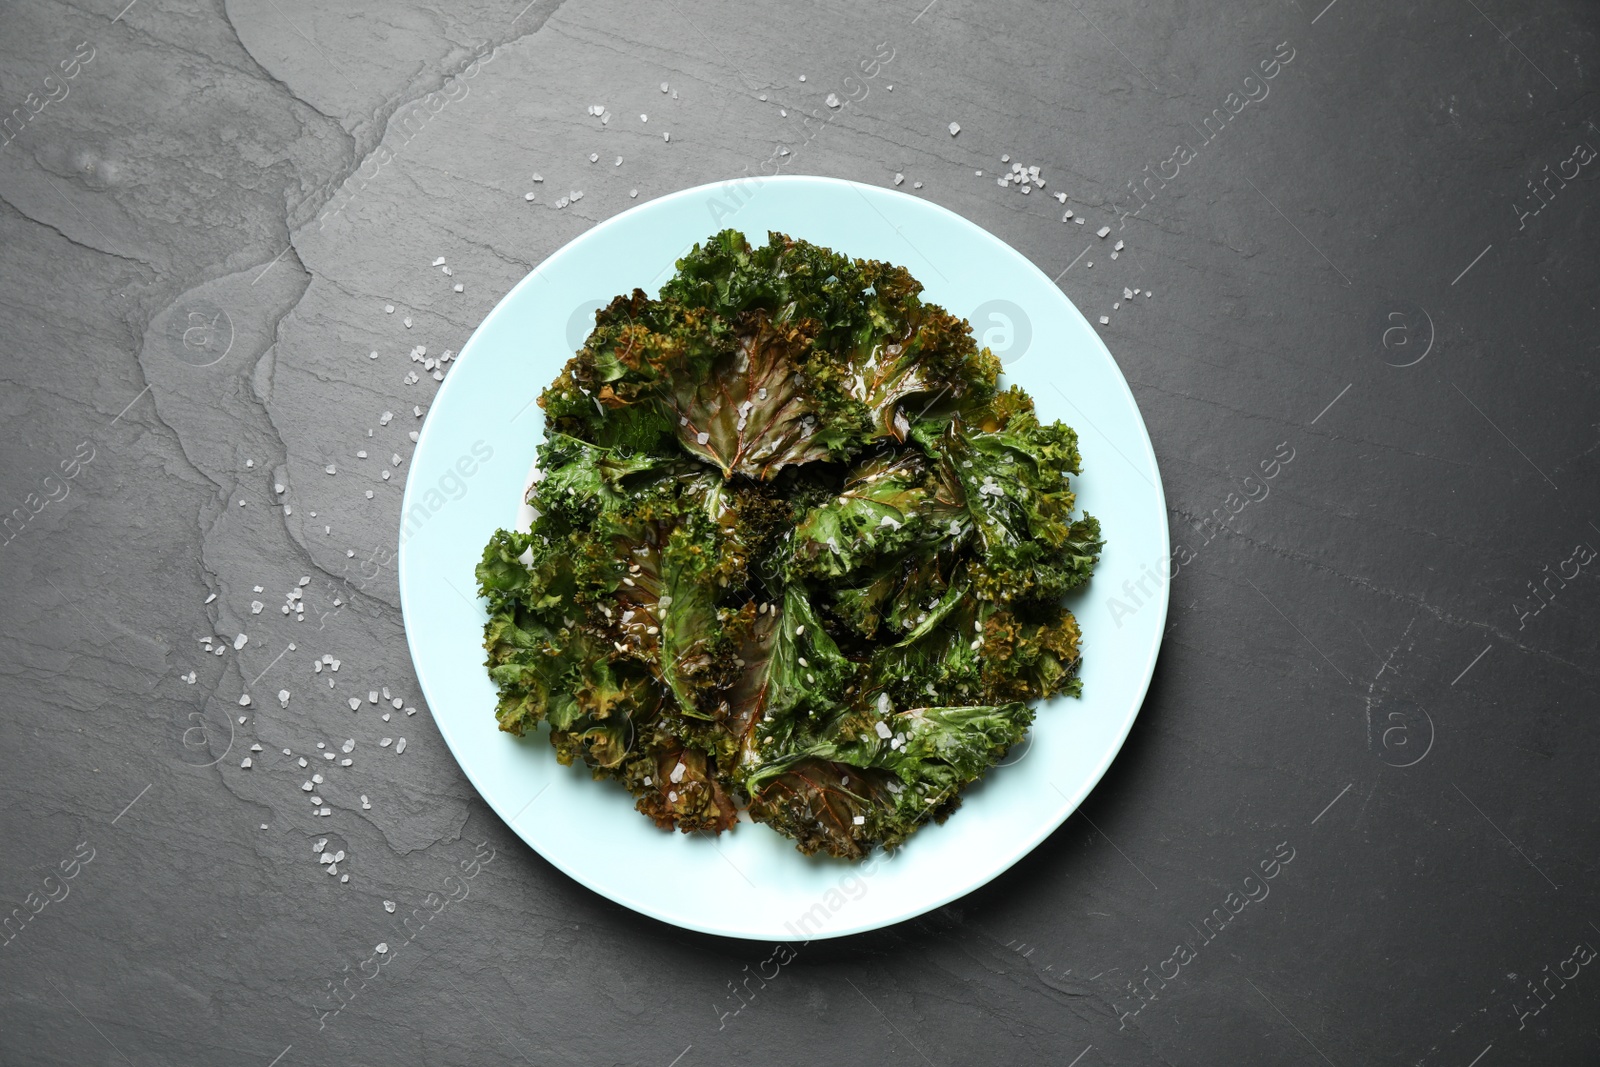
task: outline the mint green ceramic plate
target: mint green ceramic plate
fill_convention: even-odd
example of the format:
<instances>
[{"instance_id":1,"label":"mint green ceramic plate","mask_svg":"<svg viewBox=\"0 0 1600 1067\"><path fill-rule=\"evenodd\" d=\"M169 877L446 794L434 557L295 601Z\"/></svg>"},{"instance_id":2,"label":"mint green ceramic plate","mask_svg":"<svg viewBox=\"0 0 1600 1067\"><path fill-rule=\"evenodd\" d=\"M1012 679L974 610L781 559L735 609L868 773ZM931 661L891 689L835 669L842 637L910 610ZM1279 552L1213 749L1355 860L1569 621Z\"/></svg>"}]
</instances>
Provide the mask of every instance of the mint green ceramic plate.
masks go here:
<instances>
[{"instance_id":1,"label":"mint green ceramic plate","mask_svg":"<svg viewBox=\"0 0 1600 1067\"><path fill-rule=\"evenodd\" d=\"M1156 661L1167 609L1165 576L1169 551L1163 492L1150 441L1127 383L1094 329L1045 274L992 234L944 209L906 194L834 179L789 176L703 186L647 203L601 223L551 256L507 295L477 329L439 391L420 434L406 488L399 554L399 585L410 650L429 706L457 761L487 802L529 845L572 878L623 905L671 924L720 935L764 940L806 940L876 929L932 910L994 879L1041 842L1069 816L1115 758L1142 703ZM748 821L718 838L661 832L635 811L625 790L558 763L544 737L516 738L498 731L480 636L486 612L475 598L474 567L492 530L517 524L521 497L543 428L536 397L586 336L595 306L637 286L653 295L691 245L730 225L760 244L771 229L857 256L902 263L926 286L924 298L970 319L981 340L1001 355L1007 377L1033 394L1043 419L1063 419L1079 431L1085 474L1076 482L1081 506L1100 519L1108 544L1095 576L1073 604L1083 632L1083 697L1051 699L1040 709L1031 738L977 786L948 823L923 828L898 854L854 864L800 855L788 839ZM1105 601L1143 579L1142 607L1113 619Z\"/></svg>"}]
</instances>

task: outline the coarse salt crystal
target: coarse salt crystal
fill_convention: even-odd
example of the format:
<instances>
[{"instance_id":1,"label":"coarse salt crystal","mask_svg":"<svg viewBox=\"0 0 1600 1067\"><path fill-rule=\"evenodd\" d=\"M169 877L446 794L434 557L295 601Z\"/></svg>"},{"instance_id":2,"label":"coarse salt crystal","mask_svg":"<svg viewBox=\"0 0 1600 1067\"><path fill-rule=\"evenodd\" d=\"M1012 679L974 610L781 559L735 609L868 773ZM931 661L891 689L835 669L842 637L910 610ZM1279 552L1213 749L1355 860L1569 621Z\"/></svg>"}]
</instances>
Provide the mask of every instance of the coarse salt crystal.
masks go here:
<instances>
[{"instance_id":1,"label":"coarse salt crystal","mask_svg":"<svg viewBox=\"0 0 1600 1067\"><path fill-rule=\"evenodd\" d=\"M951 122L948 128L951 136L956 136L961 130L959 123L955 122Z\"/></svg>"},{"instance_id":2,"label":"coarse salt crystal","mask_svg":"<svg viewBox=\"0 0 1600 1067\"><path fill-rule=\"evenodd\" d=\"M358 711L360 706L360 702L358 698L353 697L348 699L347 703L352 711Z\"/></svg>"},{"instance_id":3,"label":"coarse salt crystal","mask_svg":"<svg viewBox=\"0 0 1600 1067\"><path fill-rule=\"evenodd\" d=\"M1097 232L1097 236L1103 239L1112 231L1108 225L1103 225Z\"/></svg>"},{"instance_id":4,"label":"coarse salt crystal","mask_svg":"<svg viewBox=\"0 0 1600 1067\"><path fill-rule=\"evenodd\" d=\"M242 761L240 765L242 769L248 769L252 767L252 761L250 757L245 757Z\"/></svg>"},{"instance_id":5,"label":"coarse salt crystal","mask_svg":"<svg viewBox=\"0 0 1600 1067\"><path fill-rule=\"evenodd\" d=\"M397 754L403 753L406 747L407 742L405 738L403 737L396 742L395 749Z\"/></svg>"}]
</instances>

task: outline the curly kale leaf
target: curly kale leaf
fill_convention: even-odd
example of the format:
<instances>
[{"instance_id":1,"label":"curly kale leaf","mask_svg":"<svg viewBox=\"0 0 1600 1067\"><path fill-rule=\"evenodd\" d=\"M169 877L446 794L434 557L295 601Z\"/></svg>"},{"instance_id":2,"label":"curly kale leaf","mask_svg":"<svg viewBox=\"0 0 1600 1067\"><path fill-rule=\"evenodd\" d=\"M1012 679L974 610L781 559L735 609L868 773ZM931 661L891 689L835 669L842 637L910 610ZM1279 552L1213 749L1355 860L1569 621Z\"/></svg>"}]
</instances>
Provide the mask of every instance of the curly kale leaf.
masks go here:
<instances>
[{"instance_id":1,"label":"curly kale leaf","mask_svg":"<svg viewBox=\"0 0 1600 1067\"><path fill-rule=\"evenodd\" d=\"M812 851L856 859L875 847L895 848L917 829L954 811L963 790L1027 733L1033 701L1079 688L1080 630L1060 598L1088 578L1102 547L1098 522L1076 512L1077 439L1068 426L1040 423L1025 392L998 389L998 360L975 344L966 323L921 300L922 287L906 270L772 234L759 248L728 230L693 248L655 299L636 289L597 312L595 329L539 400L547 415L528 533L495 533L476 572L489 611L484 637L503 730L546 732L559 760L620 781L659 827L719 833L736 825L738 808Z\"/></svg>"},{"instance_id":2,"label":"curly kale leaf","mask_svg":"<svg viewBox=\"0 0 1600 1067\"><path fill-rule=\"evenodd\" d=\"M804 853L821 849L845 858L859 858L876 846L896 847L929 818L941 821L958 805L960 791L1000 760L1026 733L1034 712L1021 702L995 706L924 707L894 713L883 700L875 714L854 716L825 739L775 755L746 778L752 817L794 837Z\"/></svg>"},{"instance_id":3,"label":"curly kale leaf","mask_svg":"<svg viewBox=\"0 0 1600 1067\"><path fill-rule=\"evenodd\" d=\"M1068 476L1079 473L1080 461L1075 431L1061 423L1040 424L1029 402L1015 390L1001 397L1007 403L976 413L984 421L974 427L955 419L936 434L925 423L916 427L917 442L938 458L944 470L959 485L982 550L982 565L975 569L977 594L998 600L1043 603L1056 601L1089 577L1103 545L1098 523L1092 516L1072 517L1075 499ZM994 416L996 409L1004 413L1003 423Z\"/></svg>"}]
</instances>

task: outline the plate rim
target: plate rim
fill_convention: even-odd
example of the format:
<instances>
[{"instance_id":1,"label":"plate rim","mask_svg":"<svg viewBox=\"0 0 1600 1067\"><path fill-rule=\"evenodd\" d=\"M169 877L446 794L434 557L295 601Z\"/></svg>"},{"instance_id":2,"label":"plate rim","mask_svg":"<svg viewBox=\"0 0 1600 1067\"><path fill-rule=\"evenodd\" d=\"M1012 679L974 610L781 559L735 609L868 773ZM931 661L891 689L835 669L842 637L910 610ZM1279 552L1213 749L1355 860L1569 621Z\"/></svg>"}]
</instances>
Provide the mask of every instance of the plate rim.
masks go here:
<instances>
[{"instance_id":1,"label":"plate rim","mask_svg":"<svg viewBox=\"0 0 1600 1067\"><path fill-rule=\"evenodd\" d=\"M420 467L413 460L428 442L435 412L458 376L450 373L432 397L412 453L397 526L397 587L408 652L431 717L456 764L483 802L525 846L587 890L666 925L735 940L764 941L772 939L673 914L651 902L608 887L600 888L561 858L546 853L527 838L480 783L474 770L463 760L431 694L408 610L408 557L405 518L411 510ZM933 911L988 885L1035 851L1042 842L1062 826L1100 782L1122 750L1143 708L1164 641L1171 582L1161 581L1155 638L1145 654L1132 712L1074 796L1055 789L1062 799L1050 817L1040 819L1036 830L1013 847L1007 857L908 912L889 917L861 919L811 933L807 940L827 940L883 929ZM542 258L484 314L454 359L464 360L485 328L515 302L522 290L539 280L543 266L579 244L645 210L668 202L770 183L837 186L864 195L909 196L869 184L824 175L790 174L726 179L681 189L627 208L585 229ZM1154 475L1153 489L1163 518L1159 529L1161 558L1170 563L1171 547L1164 483L1147 424L1121 366L1101 335L1091 327L1088 331L1107 358L1116 383L1136 417L1144 460ZM1090 322L1073 300L1026 255L981 225L932 200L910 198L978 238L1012 255L1048 286L1087 327Z\"/></svg>"}]
</instances>

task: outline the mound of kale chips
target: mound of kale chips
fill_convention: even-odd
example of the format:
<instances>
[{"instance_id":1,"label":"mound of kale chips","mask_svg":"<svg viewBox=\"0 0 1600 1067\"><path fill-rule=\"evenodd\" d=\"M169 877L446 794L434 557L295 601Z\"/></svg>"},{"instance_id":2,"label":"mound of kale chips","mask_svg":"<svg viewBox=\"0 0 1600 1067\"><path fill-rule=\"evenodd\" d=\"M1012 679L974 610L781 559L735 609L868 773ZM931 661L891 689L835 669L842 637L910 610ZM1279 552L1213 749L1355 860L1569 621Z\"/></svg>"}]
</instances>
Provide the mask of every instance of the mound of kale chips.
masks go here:
<instances>
[{"instance_id":1,"label":"mound of kale chips","mask_svg":"<svg viewBox=\"0 0 1600 1067\"><path fill-rule=\"evenodd\" d=\"M687 254L656 300L637 290L597 312L594 332L539 399L547 422L529 502L538 514L530 532L496 531L476 572L490 614L485 640L501 729L520 735L545 722L559 760L621 782L659 827L718 832L732 828L741 807L809 852L857 859L953 812L963 791L1025 736L1040 698L1078 690L1079 628L1061 597L1088 579L1103 544L1095 518L1075 513L1070 477L1080 472L1075 432L1063 423L1041 423L1023 390L999 390L997 358L976 346L967 322L919 298L922 287L903 267L852 258L774 233L759 249L728 229Z\"/></svg>"}]
</instances>

